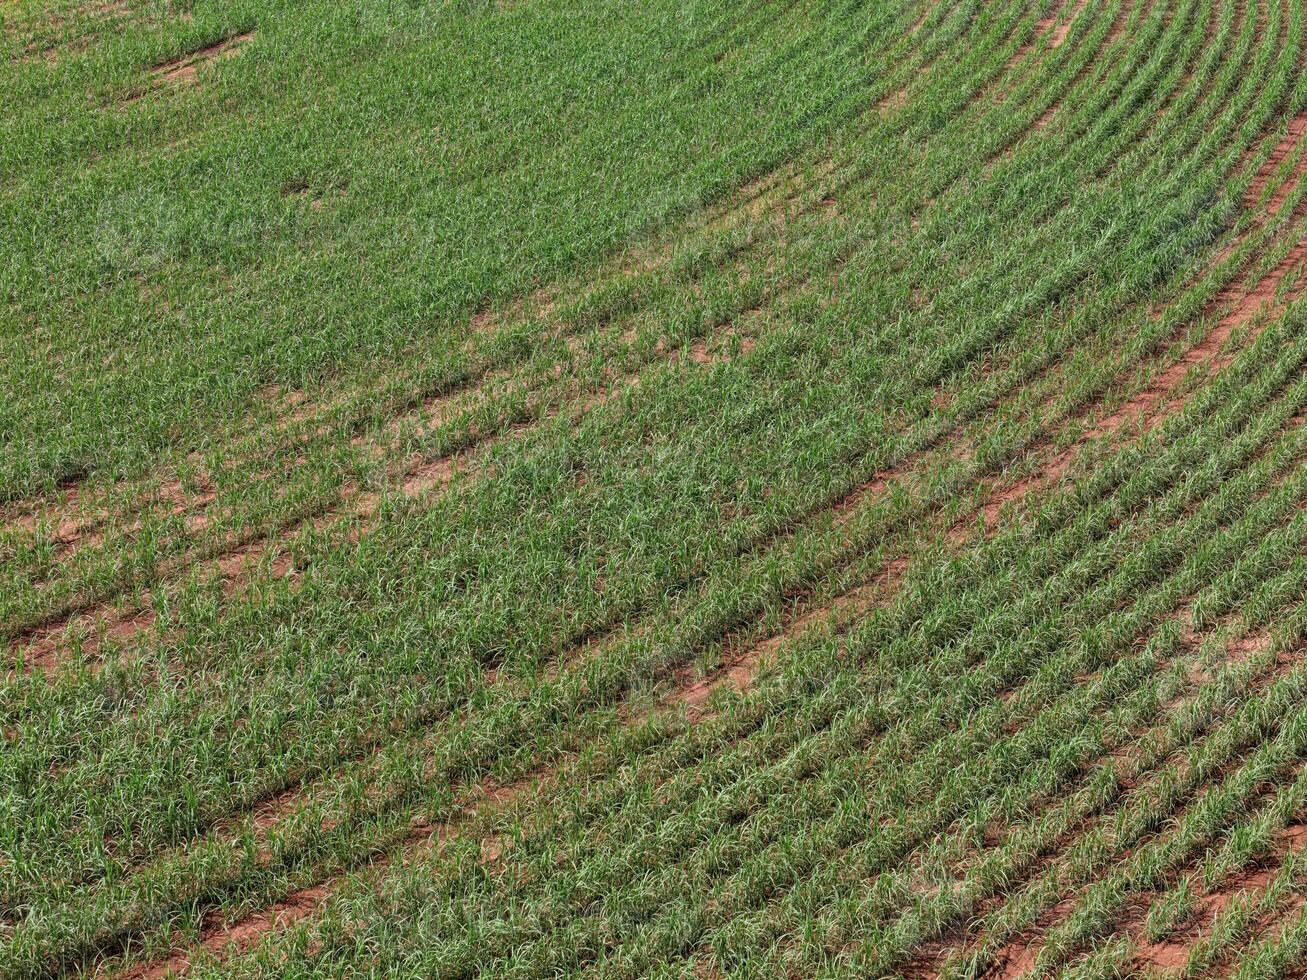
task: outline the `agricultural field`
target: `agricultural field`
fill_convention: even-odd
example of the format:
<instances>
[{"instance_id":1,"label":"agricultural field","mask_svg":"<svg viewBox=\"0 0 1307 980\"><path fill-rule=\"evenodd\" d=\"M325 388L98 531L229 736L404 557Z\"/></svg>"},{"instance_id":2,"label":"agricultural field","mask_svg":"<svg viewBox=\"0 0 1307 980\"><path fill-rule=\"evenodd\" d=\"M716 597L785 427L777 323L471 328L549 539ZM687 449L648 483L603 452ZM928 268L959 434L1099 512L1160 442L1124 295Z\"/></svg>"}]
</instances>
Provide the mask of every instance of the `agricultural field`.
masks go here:
<instances>
[{"instance_id":1,"label":"agricultural field","mask_svg":"<svg viewBox=\"0 0 1307 980\"><path fill-rule=\"evenodd\" d=\"M332 977L1307 977L1307 300L1307 36L1297 0L0 0L0 977Z\"/></svg>"}]
</instances>

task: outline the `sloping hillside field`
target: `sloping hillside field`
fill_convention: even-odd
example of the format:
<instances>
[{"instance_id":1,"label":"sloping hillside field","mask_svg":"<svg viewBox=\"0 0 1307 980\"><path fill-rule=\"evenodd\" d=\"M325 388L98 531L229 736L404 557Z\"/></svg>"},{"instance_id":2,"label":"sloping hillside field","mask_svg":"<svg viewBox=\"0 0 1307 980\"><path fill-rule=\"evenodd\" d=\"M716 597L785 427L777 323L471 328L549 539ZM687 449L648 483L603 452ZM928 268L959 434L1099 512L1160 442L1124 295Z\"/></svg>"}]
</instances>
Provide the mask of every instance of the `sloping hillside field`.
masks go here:
<instances>
[{"instance_id":1,"label":"sloping hillside field","mask_svg":"<svg viewBox=\"0 0 1307 980\"><path fill-rule=\"evenodd\" d=\"M1299 0L2 0L0 31L0 977L1270 977L1307 975L1307 302L1307 39Z\"/></svg>"}]
</instances>

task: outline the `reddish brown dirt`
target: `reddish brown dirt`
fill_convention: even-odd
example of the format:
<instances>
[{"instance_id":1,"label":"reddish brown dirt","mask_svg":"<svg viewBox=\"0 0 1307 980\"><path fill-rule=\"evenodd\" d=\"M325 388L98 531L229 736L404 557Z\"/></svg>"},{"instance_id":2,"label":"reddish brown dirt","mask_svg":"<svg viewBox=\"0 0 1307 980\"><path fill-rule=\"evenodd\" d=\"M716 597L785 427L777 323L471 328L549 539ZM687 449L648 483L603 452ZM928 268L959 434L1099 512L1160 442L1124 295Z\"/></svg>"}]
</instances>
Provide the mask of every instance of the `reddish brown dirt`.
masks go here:
<instances>
[{"instance_id":1,"label":"reddish brown dirt","mask_svg":"<svg viewBox=\"0 0 1307 980\"><path fill-rule=\"evenodd\" d=\"M728 655L716 671L697 681L691 682L689 669L681 670L681 688L667 700L673 704L685 704L687 715L696 720L706 717L708 699L718 691L728 686L742 691L752 683L763 661L774 654L780 647L801 635L834 610L832 605L800 615L785 629L741 651Z\"/></svg>"},{"instance_id":2,"label":"reddish brown dirt","mask_svg":"<svg viewBox=\"0 0 1307 980\"><path fill-rule=\"evenodd\" d=\"M1027 43L1019 47L1009 58L1004 67L1004 74L1009 73L1021 63L1033 49L1033 43Z\"/></svg>"},{"instance_id":3,"label":"reddish brown dirt","mask_svg":"<svg viewBox=\"0 0 1307 980\"><path fill-rule=\"evenodd\" d=\"M1259 169L1245 193L1243 201L1245 207L1250 208L1255 206L1279 166L1298 146L1307 132L1307 113L1303 113L1291 121L1285 134L1274 148L1268 158ZM1303 165L1301 161L1295 168L1295 173L1277 189L1267 202L1264 214L1273 215L1283 203L1297 182L1295 178L1302 176Z\"/></svg>"},{"instance_id":4,"label":"reddish brown dirt","mask_svg":"<svg viewBox=\"0 0 1307 980\"><path fill-rule=\"evenodd\" d=\"M1036 119L1031 128L1036 131L1045 129L1052 120L1061 107L1061 102L1057 101L1052 104Z\"/></svg>"},{"instance_id":5,"label":"reddish brown dirt","mask_svg":"<svg viewBox=\"0 0 1307 980\"><path fill-rule=\"evenodd\" d=\"M197 76L199 68L208 63L232 57L239 53L240 49L253 38L254 32L250 31L228 38L199 50L191 54L158 66L153 71L154 77L161 82L182 84L193 82Z\"/></svg>"},{"instance_id":6,"label":"reddish brown dirt","mask_svg":"<svg viewBox=\"0 0 1307 980\"><path fill-rule=\"evenodd\" d=\"M685 705L690 718L701 718L705 713L704 705L715 691L727 684L741 691L751 683L759 663L765 653L778 647L781 641L777 639L774 645L762 645L747 652L738 659L727 662L715 673L695 683L691 684L678 693L675 699Z\"/></svg>"},{"instance_id":7,"label":"reddish brown dirt","mask_svg":"<svg viewBox=\"0 0 1307 980\"><path fill-rule=\"evenodd\" d=\"M752 336L741 334L732 327L720 332L712 338L711 350L708 338L696 338L685 352L685 358L693 364L704 366L729 362L736 354L730 349L729 340L738 336L738 355L741 356L750 352L756 345L756 339Z\"/></svg>"},{"instance_id":8,"label":"reddish brown dirt","mask_svg":"<svg viewBox=\"0 0 1307 980\"><path fill-rule=\"evenodd\" d=\"M38 524L43 520L54 520L54 537L62 544L70 544L75 542L89 525L84 519L67 514L57 515L50 515L42 511L32 511L26 513L16 514L5 523L4 530L17 533L30 534L36 531ZM77 500L78 492L76 488L71 488L64 493L63 506L71 509Z\"/></svg>"},{"instance_id":9,"label":"reddish brown dirt","mask_svg":"<svg viewBox=\"0 0 1307 980\"><path fill-rule=\"evenodd\" d=\"M1168 972L1182 969L1188 961L1189 953L1189 946L1182 942L1163 942L1139 947L1135 961L1140 968L1151 967Z\"/></svg>"},{"instance_id":10,"label":"reddish brown dirt","mask_svg":"<svg viewBox=\"0 0 1307 980\"><path fill-rule=\"evenodd\" d=\"M987 525L992 524L1004 506L1027 497L1032 490L1049 486L1063 477L1078 454L1091 441L1114 435L1132 421L1140 423L1148 430L1154 430L1183 407L1187 397L1177 397L1176 392L1192 370L1201 368L1205 376L1213 377L1233 361L1238 351L1221 351L1237 331L1251 325L1244 346L1252 343L1268 322L1277 291L1286 278L1307 259L1307 238L1293 247L1281 262L1255 285L1247 290L1235 284L1222 290L1213 304L1214 308L1231 307L1212 330L1175 362L1157 375L1144 389L1133 395L1119 408L1089 428L1068 448L1056 456L1037 474L996 490L982 507L980 513ZM955 533L965 534L966 529L960 526ZM1255 323L1260 314L1268 314Z\"/></svg>"},{"instance_id":11,"label":"reddish brown dirt","mask_svg":"<svg viewBox=\"0 0 1307 980\"><path fill-rule=\"evenodd\" d=\"M916 35L924 25L929 17L933 9L933 5L926 5L918 17L909 30L909 35Z\"/></svg>"},{"instance_id":12,"label":"reddish brown dirt","mask_svg":"<svg viewBox=\"0 0 1307 980\"><path fill-rule=\"evenodd\" d=\"M213 956L237 955L250 949L266 935L285 928L317 912L331 895L333 882L296 891L284 900L234 923L224 924L215 919L204 926L198 943L191 949L177 952L165 960L142 965L122 974L122 980L163 980L182 977L189 972L192 961L202 954Z\"/></svg>"},{"instance_id":13,"label":"reddish brown dirt","mask_svg":"<svg viewBox=\"0 0 1307 980\"><path fill-rule=\"evenodd\" d=\"M306 186L303 190L295 192L291 195L306 201L309 208L315 211L321 211L329 203L334 203L345 197L347 193L346 188L338 186L325 191L315 192ZM476 330L476 316L472 320L472 328Z\"/></svg>"},{"instance_id":14,"label":"reddish brown dirt","mask_svg":"<svg viewBox=\"0 0 1307 980\"><path fill-rule=\"evenodd\" d=\"M178 950L164 959L140 965L122 975L124 980L164 980L169 977L184 977L200 953L224 959L247 952L268 936L318 913L348 880L347 876L339 875L294 892L269 906L233 922L224 922L214 916L203 926L198 942L187 949ZM374 874L391 865L396 858L403 866L420 859L428 849L439 846L457 834L474 818L502 808L553 776L555 769L542 769L537 773L506 785L485 784L468 793L466 807L458 818L447 822L431 823L416 817L396 851L381 854L368 865L367 873ZM504 845L491 835L483 838L482 861L487 863L498 860ZM270 826L276 818L264 817L265 826Z\"/></svg>"},{"instance_id":15,"label":"reddish brown dirt","mask_svg":"<svg viewBox=\"0 0 1307 980\"><path fill-rule=\"evenodd\" d=\"M1075 6L1066 16L1062 22L1058 24L1049 31L1051 20L1041 21L1041 33L1048 32L1049 44L1051 49L1057 49L1064 43L1074 22L1086 6L1087 0L1077 0Z\"/></svg>"},{"instance_id":16,"label":"reddish brown dirt","mask_svg":"<svg viewBox=\"0 0 1307 980\"><path fill-rule=\"evenodd\" d=\"M117 610L104 607L91 613L30 634L27 641L15 645L11 660L22 657L24 672L54 673L65 660L72 647L72 632L79 629L84 631L80 646L83 656L94 657L106 641L128 644L151 628L158 619L152 610L144 609Z\"/></svg>"},{"instance_id":17,"label":"reddish brown dirt","mask_svg":"<svg viewBox=\"0 0 1307 980\"><path fill-rule=\"evenodd\" d=\"M1047 38L1051 49L1059 47L1063 42L1074 18L1084 6L1087 0L1079 0L1073 10L1069 12L1064 23L1059 26L1056 13L1045 17L1036 23L1032 39L1019 47L1009 59L1005 70L1009 71L1031 53L1040 39Z\"/></svg>"},{"instance_id":18,"label":"reddish brown dirt","mask_svg":"<svg viewBox=\"0 0 1307 980\"><path fill-rule=\"evenodd\" d=\"M1022 976L1033 968L1042 947L1033 944L1018 944L1009 949L1005 950L998 955L994 971L990 975L1001 980L1012 980Z\"/></svg>"},{"instance_id":19,"label":"reddish brown dirt","mask_svg":"<svg viewBox=\"0 0 1307 980\"><path fill-rule=\"evenodd\" d=\"M883 114L888 113L903 106L907 100L907 89L900 89L881 99L877 104L877 111Z\"/></svg>"},{"instance_id":20,"label":"reddish brown dirt","mask_svg":"<svg viewBox=\"0 0 1307 980\"><path fill-rule=\"evenodd\" d=\"M452 479L456 471L455 458L445 457L423 465L412 471L402 484L403 493L408 496L419 496L433 490L444 488Z\"/></svg>"},{"instance_id":21,"label":"reddish brown dirt","mask_svg":"<svg viewBox=\"0 0 1307 980\"><path fill-rule=\"evenodd\" d=\"M1277 842L1275 853L1257 867L1241 874L1212 891L1197 898L1194 909L1185 927L1175 936L1152 944L1141 939L1136 947L1135 964L1138 968L1154 967L1162 969L1180 969L1187 963L1193 939L1208 929L1225 909L1234 902L1260 894L1270 883L1275 876L1281 863L1287 855L1300 850L1307 839L1307 825L1295 823L1286 828Z\"/></svg>"},{"instance_id":22,"label":"reddish brown dirt","mask_svg":"<svg viewBox=\"0 0 1307 980\"><path fill-rule=\"evenodd\" d=\"M1037 926L1024 932L1013 938L994 954L992 968L984 975L1002 980L1013 980L1024 975L1033 968L1043 947L1042 937L1050 926L1066 917L1075 904L1076 896L1072 895L1064 898L1041 915ZM1044 860L1051 860L1051 855Z\"/></svg>"},{"instance_id":23,"label":"reddish brown dirt","mask_svg":"<svg viewBox=\"0 0 1307 980\"><path fill-rule=\"evenodd\" d=\"M721 666L707 677L693 682L688 668L679 672L680 688L667 701L671 704L684 704L691 720L699 720L707 716L706 703L716 691L729 686L741 691L751 684L760 667L784 645L807 634L857 619L882 602L898 583L907 564L906 559L898 558L889 562L873 582L857 587L839 596L831 602L797 615L778 632L736 653L727 656Z\"/></svg>"}]
</instances>

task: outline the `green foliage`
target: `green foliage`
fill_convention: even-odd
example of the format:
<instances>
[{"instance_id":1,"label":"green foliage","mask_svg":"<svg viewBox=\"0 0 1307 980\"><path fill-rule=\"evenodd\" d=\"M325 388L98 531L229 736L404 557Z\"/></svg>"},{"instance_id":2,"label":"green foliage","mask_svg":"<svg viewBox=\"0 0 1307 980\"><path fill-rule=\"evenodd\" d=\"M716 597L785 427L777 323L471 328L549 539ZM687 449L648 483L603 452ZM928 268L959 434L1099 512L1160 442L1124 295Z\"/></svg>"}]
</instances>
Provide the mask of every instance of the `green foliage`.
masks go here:
<instances>
[{"instance_id":1,"label":"green foliage","mask_svg":"<svg viewBox=\"0 0 1307 980\"><path fill-rule=\"evenodd\" d=\"M135 3L22 0L4 12L0 160L0 627L8 647L0 703L0 976L39 976L156 964L181 949L195 976L889 976L909 970L966 978L1018 961L1038 976L1133 976L1153 943L1186 943L1185 974L1288 975L1304 957L1298 824L1307 812L1307 561L1307 311L1295 301L1307 224L1300 4L760 1Z\"/></svg>"}]
</instances>

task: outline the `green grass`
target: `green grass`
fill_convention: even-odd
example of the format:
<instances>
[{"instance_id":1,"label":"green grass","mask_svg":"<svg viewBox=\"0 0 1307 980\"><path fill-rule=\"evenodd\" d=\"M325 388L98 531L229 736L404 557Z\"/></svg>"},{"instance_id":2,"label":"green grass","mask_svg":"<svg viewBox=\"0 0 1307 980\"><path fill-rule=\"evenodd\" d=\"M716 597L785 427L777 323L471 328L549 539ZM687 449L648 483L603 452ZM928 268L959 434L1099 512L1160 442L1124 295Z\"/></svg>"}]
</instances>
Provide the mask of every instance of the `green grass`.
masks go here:
<instances>
[{"instance_id":1,"label":"green grass","mask_svg":"<svg viewBox=\"0 0 1307 980\"><path fill-rule=\"evenodd\" d=\"M1184 950L1184 976L1293 976L1303 962L1301 825L1307 818L1305 442L1307 314L1297 301L1307 217L1303 8L1296 3L773 0L272 3L16 1L0 20L0 635L0 975L360 976L976 976L1018 962L1036 976L1146 975L1160 942Z\"/></svg>"}]
</instances>

